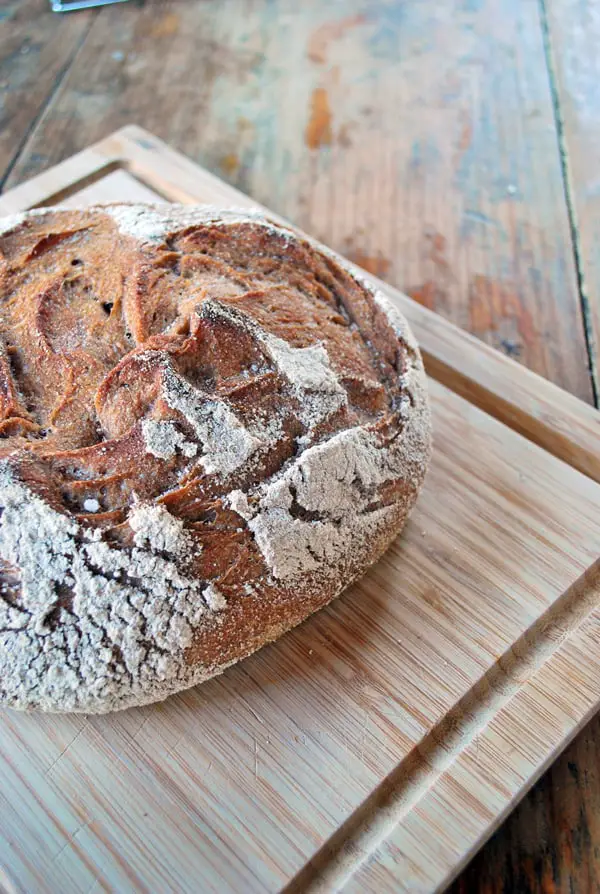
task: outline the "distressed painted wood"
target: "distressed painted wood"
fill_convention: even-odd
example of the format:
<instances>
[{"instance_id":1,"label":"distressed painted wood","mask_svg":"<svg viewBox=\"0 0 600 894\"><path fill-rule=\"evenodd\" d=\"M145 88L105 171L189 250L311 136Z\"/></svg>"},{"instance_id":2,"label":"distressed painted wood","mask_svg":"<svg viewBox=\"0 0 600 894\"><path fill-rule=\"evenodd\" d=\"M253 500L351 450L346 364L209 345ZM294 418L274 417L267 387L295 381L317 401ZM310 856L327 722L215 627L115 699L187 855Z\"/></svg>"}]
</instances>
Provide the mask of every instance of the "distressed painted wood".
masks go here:
<instances>
[{"instance_id":1,"label":"distressed painted wood","mask_svg":"<svg viewBox=\"0 0 600 894\"><path fill-rule=\"evenodd\" d=\"M581 269L583 298L588 317L589 335L596 389L600 393L598 361L600 342L600 177L598 167L600 152L600 98L598 92L600 65L598 50L600 39L600 10L597 4L586 0L545 0L545 10L556 95L560 110L564 159L568 174L568 185Z\"/></svg>"},{"instance_id":2,"label":"distressed painted wood","mask_svg":"<svg viewBox=\"0 0 600 894\"><path fill-rule=\"evenodd\" d=\"M437 448L426 488L405 533L371 572L332 606L281 640L217 679L162 704L101 718L25 716L5 711L0 729L0 833L4 839L4 883L35 892L98 889L120 890L317 891L343 886L347 891L429 891L449 881L551 759L595 710L600 696L600 486L435 381L431 380ZM67 166L3 198L3 207L14 209L46 184L46 200L58 192L69 202L77 202L76 179L90 202L115 197L147 198L152 187L162 199L187 198L193 181L197 199L215 198L216 183L176 154L161 155L153 138L136 129L78 157L70 181ZM135 135L137 146L123 164L124 144Z\"/></svg>"},{"instance_id":3,"label":"distressed painted wood","mask_svg":"<svg viewBox=\"0 0 600 894\"><path fill-rule=\"evenodd\" d=\"M102 10L10 177L11 186L134 119L288 219L461 326L585 400L592 396L538 3L519 0L352 0L346 3L253 0L240 16L237 0L211 0L200 4L176 0Z\"/></svg>"},{"instance_id":4,"label":"distressed painted wood","mask_svg":"<svg viewBox=\"0 0 600 894\"><path fill-rule=\"evenodd\" d=\"M600 482L600 456L598 451L600 413L530 371L524 369L470 335L371 275L408 318L419 340L430 375L571 465ZM101 175L107 200L119 197L126 188L136 200L148 200L148 184L160 195L181 202L205 201L256 208L256 202L199 167L152 135L136 126L129 126L16 188L0 199L0 211L6 213L41 203L79 201L80 194L87 199L93 196L93 183Z\"/></svg>"},{"instance_id":5,"label":"distressed painted wood","mask_svg":"<svg viewBox=\"0 0 600 894\"><path fill-rule=\"evenodd\" d=\"M600 718L595 717L517 808L509 820L475 859L452 890L454 894L469 894L474 891L496 894L516 890L528 894L570 894L574 892L596 892L600 890L600 775L598 771L598 756L600 749ZM549 44L559 113L562 123L563 147L582 275L583 297L587 307L596 379L598 384L598 348L600 344L600 244L597 160L600 154L599 101L598 97L600 24L597 5L586 0L544 0Z\"/></svg>"},{"instance_id":6,"label":"distressed painted wood","mask_svg":"<svg viewBox=\"0 0 600 894\"><path fill-rule=\"evenodd\" d=\"M63 17L52 14L47 0L5 0L0 6L0 189L10 176L12 167L23 154L35 153L37 163L45 164L45 154L29 148L28 139L72 62L93 21L94 13L84 12L81 16Z\"/></svg>"}]
</instances>

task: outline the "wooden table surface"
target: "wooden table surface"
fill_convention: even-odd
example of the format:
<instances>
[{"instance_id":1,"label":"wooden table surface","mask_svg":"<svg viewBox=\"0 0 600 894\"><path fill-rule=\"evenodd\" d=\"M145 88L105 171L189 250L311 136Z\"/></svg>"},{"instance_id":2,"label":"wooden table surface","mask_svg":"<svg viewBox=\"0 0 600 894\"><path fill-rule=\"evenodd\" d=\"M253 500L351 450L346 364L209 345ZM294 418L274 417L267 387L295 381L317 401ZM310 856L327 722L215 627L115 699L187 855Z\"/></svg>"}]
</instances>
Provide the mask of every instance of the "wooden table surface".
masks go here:
<instances>
[{"instance_id":1,"label":"wooden table surface","mask_svg":"<svg viewBox=\"0 0 600 894\"><path fill-rule=\"evenodd\" d=\"M600 327L600 5L594 0L259 0L148 0L63 15L51 14L47 0L0 0L0 187L7 190L126 123L138 123L374 273L586 401L597 401L600 389L596 353ZM452 892L600 892L600 720L592 722L534 788L453 886Z\"/></svg>"}]
</instances>

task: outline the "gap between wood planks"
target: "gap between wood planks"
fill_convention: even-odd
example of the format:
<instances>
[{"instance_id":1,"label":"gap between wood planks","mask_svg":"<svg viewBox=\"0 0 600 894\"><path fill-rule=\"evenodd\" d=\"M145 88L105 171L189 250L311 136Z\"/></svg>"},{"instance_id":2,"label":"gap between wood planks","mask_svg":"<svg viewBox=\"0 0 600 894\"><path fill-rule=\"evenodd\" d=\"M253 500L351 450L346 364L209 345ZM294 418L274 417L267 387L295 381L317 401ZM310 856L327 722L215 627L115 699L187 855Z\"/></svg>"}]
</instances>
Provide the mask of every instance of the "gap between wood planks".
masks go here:
<instances>
[{"instance_id":1,"label":"gap between wood planks","mask_svg":"<svg viewBox=\"0 0 600 894\"><path fill-rule=\"evenodd\" d=\"M563 183L573 250L578 289L590 375L593 398L595 407L600 407L600 383L598 365L595 348L589 298L583 268L581 243L574 192L570 170L568 149L561 107L547 11L547 0L539 0L540 18L549 83L556 128Z\"/></svg>"},{"instance_id":2,"label":"gap between wood planks","mask_svg":"<svg viewBox=\"0 0 600 894\"><path fill-rule=\"evenodd\" d=\"M4 191L4 187L16 165L27 149L28 145L38 126L52 102L82 49L97 17L98 10L90 10L90 21L75 45L73 51L55 78L45 99L32 119L7 166L0 176L0 194Z\"/></svg>"}]
</instances>

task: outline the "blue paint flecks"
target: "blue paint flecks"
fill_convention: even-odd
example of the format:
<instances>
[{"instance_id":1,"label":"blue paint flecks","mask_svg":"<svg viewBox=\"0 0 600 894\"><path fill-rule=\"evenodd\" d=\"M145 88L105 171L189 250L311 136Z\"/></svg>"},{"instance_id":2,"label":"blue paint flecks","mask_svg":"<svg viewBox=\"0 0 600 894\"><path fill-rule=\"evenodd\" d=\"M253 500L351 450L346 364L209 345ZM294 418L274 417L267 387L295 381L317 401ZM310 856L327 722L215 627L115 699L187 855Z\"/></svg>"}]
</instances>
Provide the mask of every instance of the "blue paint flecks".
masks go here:
<instances>
[{"instance_id":1,"label":"blue paint flecks","mask_svg":"<svg viewBox=\"0 0 600 894\"><path fill-rule=\"evenodd\" d=\"M499 203L513 200L520 201L524 198L521 187L519 173L528 168L528 159L523 156L528 150L527 144L523 142L514 143L504 148L499 159L499 147L503 146L505 135L498 130L500 121L491 103L482 103L475 112L471 120L472 129L468 145L464 146L458 159L455 174L455 185L464 197L468 208L476 208L479 203L480 190L483 182L487 184L486 194L489 201ZM494 71L486 71L484 93L492 79L499 85L503 84L502 79L498 79ZM502 105L502 95L498 100L498 105Z\"/></svg>"},{"instance_id":2,"label":"blue paint flecks","mask_svg":"<svg viewBox=\"0 0 600 894\"><path fill-rule=\"evenodd\" d=\"M529 278L533 288L536 293L541 294L543 286L543 277L541 271L537 267L531 266L528 268Z\"/></svg>"},{"instance_id":3,"label":"blue paint flecks","mask_svg":"<svg viewBox=\"0 0 600 894\"><path fill-rule=\"evenodd\" d=\"M412 143L409 165L410 169L417 170L423 167L430 167L438 163L441 157L440 151L434 139L433 138L417 139Z\"/></svg>"},{"instance_id":4,"label":"blue paint flecks","mask_svg":"<svg viewBox=\"0 0 600 894\"><path fill-rule=\"evenodd\" d=\"M368 20L373 29L367 42L370 52L375 58L386 58L396 61L400 58L410 53L410 45L415 38L422 40L425 32L423 27L422 12L409 3L372 0L368 6Z\"/></svg>"},{"instance_id":5,"label":"blue paint flecks","mask_svg":"<svg viewBox=\"0 0 600 894\"><path fill-rule=\"evenodd\" d=\"M490 226L497 226L497 222L493 220L488 216L480 212L475 210L467 209L464 213L464 217L469 220L475 222L481 223Z\"/></svg>"},{"instance_id":6,"label":"blue paint flecks","mask_svg":"<svg viewBox=\"0 0 600 894\"><path fill-rule=\"evenodd\" d=\"M519 357L522 352L522 346L517 342L511 339L504 338L500 340L500 346L506 355L510 357Z\"/></svg>"},{"instance_id":7,"label":"blue paint flecks","mask_svg":"<svg viewBox=\"0 0 600 894\"><path fill-rule=\"evenodd\" d=\"M463 87L462 83L448 87L442 91L441 96L441 100L444 105L451 104L453 101L458 99L461 95L463 91Z\"/></svg>"},{"instance_id":8,"label":"blue paint flecks","mask_svg":"<svg viewBox=\"0 0 600 894\"><path fill-rule=\"evenodd\" d=\"M488 230L492 229L505 235L504 229L499 221L494 219L483 213L474 209L466 209L463 213L459 231L461 240L466 242L476 232L479 239L486 239L480 227L484 227Z\"/></svg>"},{"instance_id":9,"label":"blue paint flecks","mask_svg":"<svg viewBox=\"0 0 600 894\"><path fill-rule=\"evenodd\" d=\"M385 24L378 22L376 27L368 42L369 48L373 57L378 58L397 58L399 55L399 46L398 35L396 31Z\"/></svg>"}]
</instances>

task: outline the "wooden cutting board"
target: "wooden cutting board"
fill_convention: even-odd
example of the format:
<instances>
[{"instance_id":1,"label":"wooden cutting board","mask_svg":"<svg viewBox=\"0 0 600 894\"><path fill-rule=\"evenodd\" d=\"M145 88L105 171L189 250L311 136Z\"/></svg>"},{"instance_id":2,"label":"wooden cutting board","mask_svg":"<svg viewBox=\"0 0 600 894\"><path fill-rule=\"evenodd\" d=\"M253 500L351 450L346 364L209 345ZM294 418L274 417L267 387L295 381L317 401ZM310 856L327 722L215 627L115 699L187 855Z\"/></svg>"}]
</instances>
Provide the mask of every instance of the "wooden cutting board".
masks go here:
<instances>
[{"instance_id":1,"label":"wooden cutting board","mask_svg":"<svg viewBox=\"0 0 600 894\"><path fill-rule=\"evenodd\" d=\"M104 717L1 715L0 735L0 890L34 892L244 892L263 891L430 892L448 883L554 757L599 706L600 693L600 414L384 285L410 320L425 352L434 414L435 452L425 489L406 529L384 558L339 600L276 643L208 683L156 705ZM1 214L59 201L68 204L115 200L198 201L249 206L256 204L135 126L127 128L0 198Z\"/></svg>"}]
</instances>

